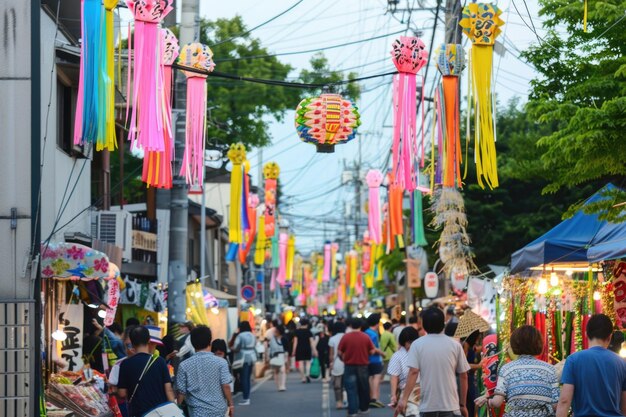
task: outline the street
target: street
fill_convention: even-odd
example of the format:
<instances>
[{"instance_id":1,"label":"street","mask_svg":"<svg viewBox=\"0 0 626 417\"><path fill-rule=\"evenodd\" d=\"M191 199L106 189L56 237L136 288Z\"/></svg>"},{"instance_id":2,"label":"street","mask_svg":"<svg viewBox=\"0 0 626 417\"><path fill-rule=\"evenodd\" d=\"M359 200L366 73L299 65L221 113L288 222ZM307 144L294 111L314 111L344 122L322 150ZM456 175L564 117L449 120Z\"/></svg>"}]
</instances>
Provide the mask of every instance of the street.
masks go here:
<instances>
[{"instance_id":1,"label":"street","mask_svg":"<svg viewBox=\"0 0 626 417\"><path fill-rule=\"evenodd\" d=\"M251 396L251 404L247 406L241 406L237 405L241 398L240 392L235 397L235 417L345 417L348 410L336 410L333 390L330 384L319 381L313 381L309 384L301 384L299 372L292 372L288 375L286 392L278 392L270 373L264 378L254 381ZM369 416L378 417L393 415L392 409L388 407L383 409L370 409ZM381 401L386 404L389 402L389 382L384 382L381 386Z\"/></svg>"}]
</instances>

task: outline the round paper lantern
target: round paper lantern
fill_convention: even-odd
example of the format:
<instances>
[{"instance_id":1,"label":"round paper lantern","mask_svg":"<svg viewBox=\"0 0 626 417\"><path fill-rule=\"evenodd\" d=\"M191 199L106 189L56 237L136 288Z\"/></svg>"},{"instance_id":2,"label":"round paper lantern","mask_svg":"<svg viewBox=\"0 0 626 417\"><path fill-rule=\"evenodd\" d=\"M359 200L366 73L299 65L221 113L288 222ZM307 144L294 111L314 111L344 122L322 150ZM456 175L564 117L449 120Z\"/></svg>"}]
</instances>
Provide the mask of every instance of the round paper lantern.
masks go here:
<instances>
[{"instance_id":1,"label":"round paper lantern","mask_svg":"<svg viewBox=\"0 0 626 417\"><path fill-rule=\"evenodd\" d=\"M437 274L434 272L428 272L424 278L424 290L427 298L434 298L437 296L439 284L439 280Z\"/></svg>"},{"instance_id":2,"label":"round paper lantern","mask_svg":"<svg viewBox=\"0 0 626 417\"><path fill-rule=\"evenodd\" d=\"M459 268L455 267L451 269L450 276L452 287L456 291L461 291L467 287L468 279L467 273Z\"/></svg>"},{"instance_id":3,"label":"round paper lantern","mask_svg":"<svg viewBox=\"0 0 626 417\"><path fill-rule=\"evenodd\" d=\"M300 139L305 142L315 144L319 153L333 153L335 145L345 143L355 138L357 128L361 124L360 115L357 108L350 100L344 99L339 94L322 94L318 97L308 98L301 101L296 110L295 126Z\"/></svg>"}]
</instances>

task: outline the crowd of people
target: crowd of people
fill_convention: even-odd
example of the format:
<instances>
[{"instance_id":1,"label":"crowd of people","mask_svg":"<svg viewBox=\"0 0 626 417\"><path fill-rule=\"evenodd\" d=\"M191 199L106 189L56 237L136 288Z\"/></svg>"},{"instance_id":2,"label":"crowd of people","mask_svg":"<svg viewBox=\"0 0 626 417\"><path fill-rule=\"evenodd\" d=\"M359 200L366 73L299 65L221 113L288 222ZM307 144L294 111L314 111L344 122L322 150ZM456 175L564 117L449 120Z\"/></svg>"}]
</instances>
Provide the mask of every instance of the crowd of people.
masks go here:
<instances>
[{"instance_id":1,"label":"crowd of people","mask_svg":"<svg viewBox=\"0 0 626 417\"><path fill-rule=\"evenodd\" d=\"M348 417L366 414L370 408L393 407L396 416L447 417L475 417L478 407L498 408L506 404L506 417L566 417L572 410L574 416L626 416L626 361L608 348L621 347L621 332L614 333L611 319L599 313L589 319L586 330L590 348L570 355L560 368L537 359L544 349L544 339L535 327L523 326L513 331L510 338L510 356L515 359L500 366L495 390L492 395L477 392L475 373L483 365L480 350L482 335L478 329L462 339L452 337L459 321L453 313L436 307L427 309L404 325L395 320L382 323L380 314L374 313L365 318L335 318L329 321L314 317L291 321L286 326L279 320L268 320L262 331L255 333L249 322L243 321L228 342L221 339L213 340L211 330L205 326L195 326L190 322L180 324L180 336L173 340L161 339L159 327L128 322L125 331L116 325L105 328L95 324L94 336L103 333L111 349L119 359L111 369L109 382L124 416L156 416L155 410L167 411L171 416L212 417L234 416L234 391L241 391L240 407L251 404L251 378L260 364L263 370L271 370L278 393L287 391L286 376L296 366L303 384L311 383L312 375L329 384L334 392L335 408L346 409ZM388 404L381 400L380 385L386 375L389 379L391 392Z\"/></svg>"}]
</instances>

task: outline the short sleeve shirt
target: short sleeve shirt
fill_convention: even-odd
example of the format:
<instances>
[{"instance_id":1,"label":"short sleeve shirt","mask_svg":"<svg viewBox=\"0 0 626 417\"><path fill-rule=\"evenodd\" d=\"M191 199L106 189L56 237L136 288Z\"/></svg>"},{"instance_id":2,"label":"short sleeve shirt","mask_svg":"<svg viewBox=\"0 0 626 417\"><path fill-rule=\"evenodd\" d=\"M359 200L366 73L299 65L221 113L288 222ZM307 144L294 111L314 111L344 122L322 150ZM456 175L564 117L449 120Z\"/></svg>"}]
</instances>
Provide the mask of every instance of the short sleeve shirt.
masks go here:
<instances>
[{"instance_id":1,"label":"short sleeve shirt","mask_svg":"<svg viewBox=\"0 0 626 417\"><path fill-rule=\"evenodd\" d=\"M460 410L456 379L456 375L469 371L470 367L460 343L443 334L429 334L420 338L413 342L410 348L407 361L408 367L419 369L421 381L421 399L420 412L454 412L459 415Z\"/></svg>"},{"instance_id":2,"label":"short sleeve shirt","mask_svg":"<svg viewBox=\"0 0 626 417\"><path fill-rule=\"evenodd\" d=\"M141 375L149 360L153 357L146 353L138 353L122 361L120 367L120 371L118 384L118 388L127 390L129 402L130 417L141 416L159 405L168 401L165 391L165 383L171 383L169 372L165 360L158 356L146 371L134 395L133 392Z\"/></svg>"},{"instance_id":3,"label":"short sleeve shirt","mask_svg":"<svg viewBox=\"0 0 626 417\"><path fill-rule=\"evenodd\" d=\"M554 415L553 404L557 404L559 397L559 385L554 367L531 356L521 355L517 360L503 365L498 374L498 379L495 393L504 396L507 402L506 409L506 415L512 417L546 417Z\"/></svg>"},{"instance_id":4,"label":"short sleeve shirt","mask_svg":"<svg viewBox=\"0 0 626 417\"><path fill-rule=\"evenodd\" d=\"M378 333L370 328L369 328L364 332L368 335L372 342L375 348L379 348L380 346L379 337ZM370 355L369 358L369 363L374 364L378 364L382 363L382 359L380 355L376 354L374 355Z\"/></svg>"},{"instance_id":5,"label":"short sleeve shirt","mask_svg":"<svg viewBox=\"0 0 626 417\"><path fill-rule=\"evenodd\" d=\"M369 364L369 352L375 348L370 338L364 333L360 331L354 331L344 335L339 343L338 349L342 354L343 360L345 365L354 366L365 366Z\"/></svg>"},{"instance_id":6,"label":"short sleeve shirt","mask_svg":"<svg viewBox=\"0 0 626 417\"><path fill-rule=\"evenodd\" d=\"M574 386L574 395L572 405L573 412L576 417L596 416L613 417L621 416L620 405L622 392L626 390L626 362L619 356L613 352L602 347L593 347L570 355L566 360L561 379L562 384L569 384Z\"/></svg>"},{"instance_id":7,"label":"short sleeve shirt","mask_svg":"<svg viewBox=\"0 0 626 417\"><path fill-rule=\"evenodd\" d=\"M232 380L226 359L216 357L213 353L204 351L196 353L191 357L180 364L176 380L176 390L184 395L190 411L191 417L223 417L227 410L227 402L223 392L223 385L231 384Z\"/></svg>"},{"instance_id":8,"label":"short sleeve shirt","mask_svg":"<svg viewBox=\"0 0 626 417\"><path fill-rule=\"evenodd\" d=\"M339 333L329 338L329 348L333 348L334 357L331 360L331 376L340 376L344 374L344 364L342 360L338 356L338 347L341 340L345 333Z\"/></svg>"}]
</instances>

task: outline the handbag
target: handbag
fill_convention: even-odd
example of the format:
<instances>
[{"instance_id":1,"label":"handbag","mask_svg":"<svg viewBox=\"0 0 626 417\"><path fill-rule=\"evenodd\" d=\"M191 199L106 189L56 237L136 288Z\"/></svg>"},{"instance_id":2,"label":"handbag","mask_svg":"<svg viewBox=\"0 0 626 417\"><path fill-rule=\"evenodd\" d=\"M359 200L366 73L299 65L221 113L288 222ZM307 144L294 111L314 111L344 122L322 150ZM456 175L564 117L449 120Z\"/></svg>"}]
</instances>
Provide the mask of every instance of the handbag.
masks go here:
<instances>
[{"instance_id":1,"label":"handbag","mask_svg":"<svg viewBox=\"0 0 626 417\"><path fill-rule=\"evenodd\" d=\"M318 358L313 358L311 364L309 373L309 377L313 379L316 379L320 377L321 372L319 360Z\"/></svg>"},{"instance_id":2,"label":"handbag","mask_svg":"<svg viewBox=\"0 0 626 417\"><path fill-rule=\"evenodd\" d=\"M185 417L183 412L175 403L171 402L166 403L162 404L151 410L143 415L142 417Z\"/></svg>"},{"instance_id":3,"label":"handbag","mask_svg":"<svg viewBox=\"0 0 626 417\"><path fill-rule=\"evenodd\" d=\"M235 370L240 369L243 367L244 363L245 362L243 357L232 362L232 369Z\"/></svg>"},{"instance_id":4,"label":"handbag","mask_svg":"<svg viewBox=\"0 0 626 417\"><path fill-rule=\"evenodd\" d=\"M269 364L272 366L277 366L279 367L284 365L285 364L285 360L284 353L279 353L270 359Z\"/></svg>"}]
</instances>

